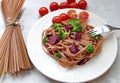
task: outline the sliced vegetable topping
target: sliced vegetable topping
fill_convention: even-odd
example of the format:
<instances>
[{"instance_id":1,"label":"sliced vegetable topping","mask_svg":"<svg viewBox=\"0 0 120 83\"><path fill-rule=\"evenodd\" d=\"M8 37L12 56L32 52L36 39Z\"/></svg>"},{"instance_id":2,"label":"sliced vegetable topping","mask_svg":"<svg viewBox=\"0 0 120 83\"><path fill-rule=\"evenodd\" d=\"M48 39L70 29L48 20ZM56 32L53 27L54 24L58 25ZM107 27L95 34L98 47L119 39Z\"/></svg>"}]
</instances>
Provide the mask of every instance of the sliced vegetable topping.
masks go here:
<instances>
[{"instance_id":1,"label":"sliced vegetable topping","mask_svg":"<svg viewBox=\"0 0 120 83\"><path fill-rule=\"evenodd\" d=\"M59 40L57 35L52 35L54 36L50 36L49 39L49 43L52 45L56 44L57 40L58 42Z\"/></svg>"},{"instance_id":2,"label":"sliced vegetable topping","mask_svg":"<svg viewBox=\"0 0 120 83\"><path fill-rule=\"evenodd\" d=\"M75 34L75 39L81 39L82 37L82 33L80 32L76 33Z\"/></svg>"},{"instance_id":3,"label":"sliced vegetable topping","mask_svg":"<svg viewBox=\"0 0 120 83\"><path fill-rule=\"evenodd\" d=\"M85 49L88 53L92 53L94 50L94 46L90 44L88 45L87 45Z\"/></svg>"},{"instance_id":4,"label":"sliced vegetable topping","mask_svg":"<svg viewBox=\"0 0 120 83\"><path fill-rule=\"evenodd\" d=\"M96 40L98 40L100 37L100 35L94 35L96 36L91 36Z\"/></svg>"},{"instance_id":5,"label":"sliced vegetable topping","mask_svg":"<svg viewBox=\"0 0 120 83\"><path fill-rule=\"evenodd\" d=\"M60 53L55 53L54 56L58 58L61 58L62 57Z\"/></svg>"},{"instance_id":6,"label":"sliced vegetable topping","mask_svg":"<svg viewBox=\"0 0 120 83\"><path fill-rule=\"evenodd\" d=\"M78 65L81 65L86 63L89 59L90 58L85 58L79 62Z\"/></svg>"},{"instance_id":7,"label":"sliced vegetable topping","mask_svg":"<svg viewBox=\"0 0 120 83\"><path fill-rule=\"evenodd\" d=\"M64 27L66 28L65 29L68 31L74 28L72 27L74 26L69 25Z\"/></svg>"},{"instance_id":8,"label":"sliced vegetable topping","mask_svg":"<svg viewBox=\"0 0 120 83\"><path fill-rule=\"evenodd\" d=\"M79 50L75 43L72 43L72 46L70 47L70 51L75 54L79 51Z\"/></svg>"},{"instance_id":9,"label":"sliced vegetable topping","mask_svg":"<svg viewBox=\"0 0 120 83\"><path fill-rule=\"evenodd\" d=\"M56 23L52 24L52 26L54 29L58 29L62 27L63 25L60 23Z\"/></svg>"},{"instance_id":10,"label":"sliced vegetable topping","mask_svg":"<svg viewBox=\"0 0 120 83\"><path fill-rule=\"evenodd\" d=\"M53 50L48 50L50 54L54 55L52 51Z\"/></svg>"},{"instance_id":11,"label":"sliced vegetable topping","mask_svg":"<svg viewBox=\"0 0 120 83\"><path fill-rule=\"evenodd\" d=\"M68 24L74 26L77 24L80 24L80 19L72 19L68 21Z\"/></svg>"},{"instance_id":12,"label":"sliced vegetable topping","mask_svg":"<svg viewBox=\"0 0 120 83\"><path fill-rule=\"evenodd\" d=\"M82 26L79 24L75 24L72 30L70 31L73 32L81 32L82 30Z\"/></svg>"},{"instance_id":13,"label":"sliced vegetable topping","mask_svg":"<svg viewBox=\"0 0 120 83\"><path fill-rule=\"evenodd\" d=\"M43 41L47 43L48 41L49 43L49 41L48 37L44 37Z\"/></svg>"},{"instance_id":14,"label":"sliced vegetable topping","mask_svg":"<svg viewBox=\"0 0 120 83\"><path fill-rule=\"evenodd\" d=\"M82 26L80 24L80 19L72 19L68 21L68 24L73 26L73 29L70 31L75 32L81 32L82 30Z\"/></svg>"},{"instance_id":15,"label":"sliced vegetable topping","mask_svg":"<svg viewBox=\"0 0 120 83\"><path fill-rule=\"evenodd\" d=\"M63 39L67 37L68 35L69 34L61 29L59 29L58 35L59 39Z\"/></svg>"}]
</instances>

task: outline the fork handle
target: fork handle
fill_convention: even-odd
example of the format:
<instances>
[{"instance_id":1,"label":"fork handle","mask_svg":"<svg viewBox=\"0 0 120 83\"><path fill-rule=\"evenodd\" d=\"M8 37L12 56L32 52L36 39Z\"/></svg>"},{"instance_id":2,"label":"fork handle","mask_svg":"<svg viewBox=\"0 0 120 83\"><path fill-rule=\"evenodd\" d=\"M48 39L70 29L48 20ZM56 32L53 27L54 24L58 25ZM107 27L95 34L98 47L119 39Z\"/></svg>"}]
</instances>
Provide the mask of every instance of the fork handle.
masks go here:
<instances>
[{"instance_id":1,"label":"fork handle","mask_svg":"<svg viewBox=\"0 0 120 83\"><path fill-rule=\"evenodd\" d=\"M120 28L111 26L112 25L104 25L106 26L111 30L120 30Z\"/></svg>"}]
</instances>

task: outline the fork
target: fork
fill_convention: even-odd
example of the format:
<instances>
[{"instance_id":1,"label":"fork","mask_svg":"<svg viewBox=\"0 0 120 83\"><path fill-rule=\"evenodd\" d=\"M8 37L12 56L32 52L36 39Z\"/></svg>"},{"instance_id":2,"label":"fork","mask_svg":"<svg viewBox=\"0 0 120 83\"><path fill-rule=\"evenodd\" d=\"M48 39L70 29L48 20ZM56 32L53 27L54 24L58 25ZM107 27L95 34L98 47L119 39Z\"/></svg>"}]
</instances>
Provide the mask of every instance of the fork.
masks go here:
<instances>
[{"instance_id":1,"label":"fork","mask_svg":"<svg viewBox=\"0 0 120 83\"><path fill-rule=\"evenodd\" d=\"M120 28L111 26L112 25L104 24L106 25L99 26L92 29L87 32L92 36L93 36L105 33L115 30L120 30Z\"/></svg>"}]
</instances>

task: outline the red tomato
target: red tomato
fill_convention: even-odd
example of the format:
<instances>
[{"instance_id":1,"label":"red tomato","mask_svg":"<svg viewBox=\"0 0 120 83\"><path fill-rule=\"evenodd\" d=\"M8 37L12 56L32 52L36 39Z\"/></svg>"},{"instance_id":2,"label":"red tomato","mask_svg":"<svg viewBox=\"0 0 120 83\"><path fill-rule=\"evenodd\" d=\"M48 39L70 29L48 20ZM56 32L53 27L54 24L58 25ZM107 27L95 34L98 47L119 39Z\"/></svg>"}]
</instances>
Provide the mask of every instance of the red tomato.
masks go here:
<instances>
[{"instance_id":1,"label":"red tomato","mask_svg":"<svg viewBox=\"0 0 120 83\"><path fill-rule=\"evenodd\" d=\"M52 23L60 23L61 22L61 18L59 16L55 16L54 18L53 16Z\"/></svg>"},{"instance_id":2,"label":"red tomato","mask_svg":"<svg viewBox=\"0 0 120 83\"><path fill-rule=\"evenodd\" d=\"M64 21L69 19L69 16L67 14L63 13L62 12L59 16L61 19L61 21Z\"/></svg>"},{"instance_id":3,"label":"red tomato","mask_svg":"<svg viewBox=\"0 0 120 83\"><path fill-rule=\"evenodd\" d=\"M78 8L78 4L75 2L71 3L70 3L69 7L72 8Z\"/></svg>"},{"instance_id":4,"label":"red tomato","mask_svg":"<svg viewBox=\"0 0 120 83\"><path fill-rule=\"evenodd\" d=\"M86 9L87 5L87 4L86 0L80 0L78 3L78 7L81 9Z\"/></svg>"},{"instance_id":5,"label":"red tomato","mask_svg":"<svg viewBox=\"0 0 120 83\"><path fill-rule=\"evenodd\" d=\"M60 5L60 9L67 8L69 7L69 4L66 2L62 2Z\"/></svg>"},{"instance_id":6,"label":"red tomato","mask_svg":"<svg viewBox=\"0 0 120 83\"><path fill-rule=\"evenodd\" d=\"M84 21L88 20L89 16L88 12L84 11L83 11L79 13L79 16L80 20Z\"/></svg>"},{"instance_id":7,"label":"red tomato","mask_svg":"<svg viewBox=\"0 0 120 83\"><path fill-rule=\"evenodd\" d=\"M76 1L77 0L67 0L68 3L72 3Z\"/></svg>"},{"instance_id":8,"label":"red tomato","mask_svg":"<svg viewBox=\"0 0 120 83\"><path fill-rule=\"evenodd\" d=\"M59 6L57 2L53 2L51 3L50 4L50 9L51 11L58 10Z\"/></svg>"},{"instance_id":9,"label":"red tomato","mask_svg":"<svg viewBox=\"0 0 120 83\"><path fill-rule=\"evenodd\" d=\"M75 10L69 10L67 13L70 18L77 18L77 14Z\"/></svg>"},{"instance_id":10,"label":"red tomato","mask_svg":"<svg viewBox=\"0 0 120 83\"><path fill-rule=\"evenodd\" d=\"M46 7L42 7L39 9L39 13L42 17L43 16L48 13L48 9Z\"/></svg>"}]
</instances>

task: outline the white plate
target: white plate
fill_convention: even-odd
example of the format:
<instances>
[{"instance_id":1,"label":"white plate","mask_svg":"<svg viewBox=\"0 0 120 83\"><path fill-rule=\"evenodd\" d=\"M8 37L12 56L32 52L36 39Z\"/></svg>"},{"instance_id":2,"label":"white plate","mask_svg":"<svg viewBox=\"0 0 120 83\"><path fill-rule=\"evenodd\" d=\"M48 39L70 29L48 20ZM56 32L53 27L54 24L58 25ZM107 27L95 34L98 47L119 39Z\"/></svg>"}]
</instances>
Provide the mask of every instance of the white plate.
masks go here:
<instances>
[{"instance_id":1,"label":"white plate","mask_svg":"<svg viewBox=\"0 0 120 83\"><path fill-rule=\"evenodd\" d=\"M38 20L34 25L30 31L27 42L27 47L29 55L30 58L34 65L40 72L49 77L55 80L65 82L84 82L92 80L102 75L103 74L110 68L114 61L116 57L117 49L117 43L116 37L113 32L108 35L104 36L104 42L102 52L98 55L96 56L85 64L86 65L77 66L71 69L68 69L64 68L57 63L53 58L46 54L42 48L41 39L41 35L43 30L48 28L52 23L51 21L54 16L59 15L59 14L65 12L65 13L70 9L64 9L56 11L55 11L48 14ZM90 17L89 18L89 24L93 26L98 26L103 24L106 23L105 21L96 15L90 12L89 13ZM78 13L83 10L77 9L76 8L77 13Z\"/></svg>"}]
</instances>

